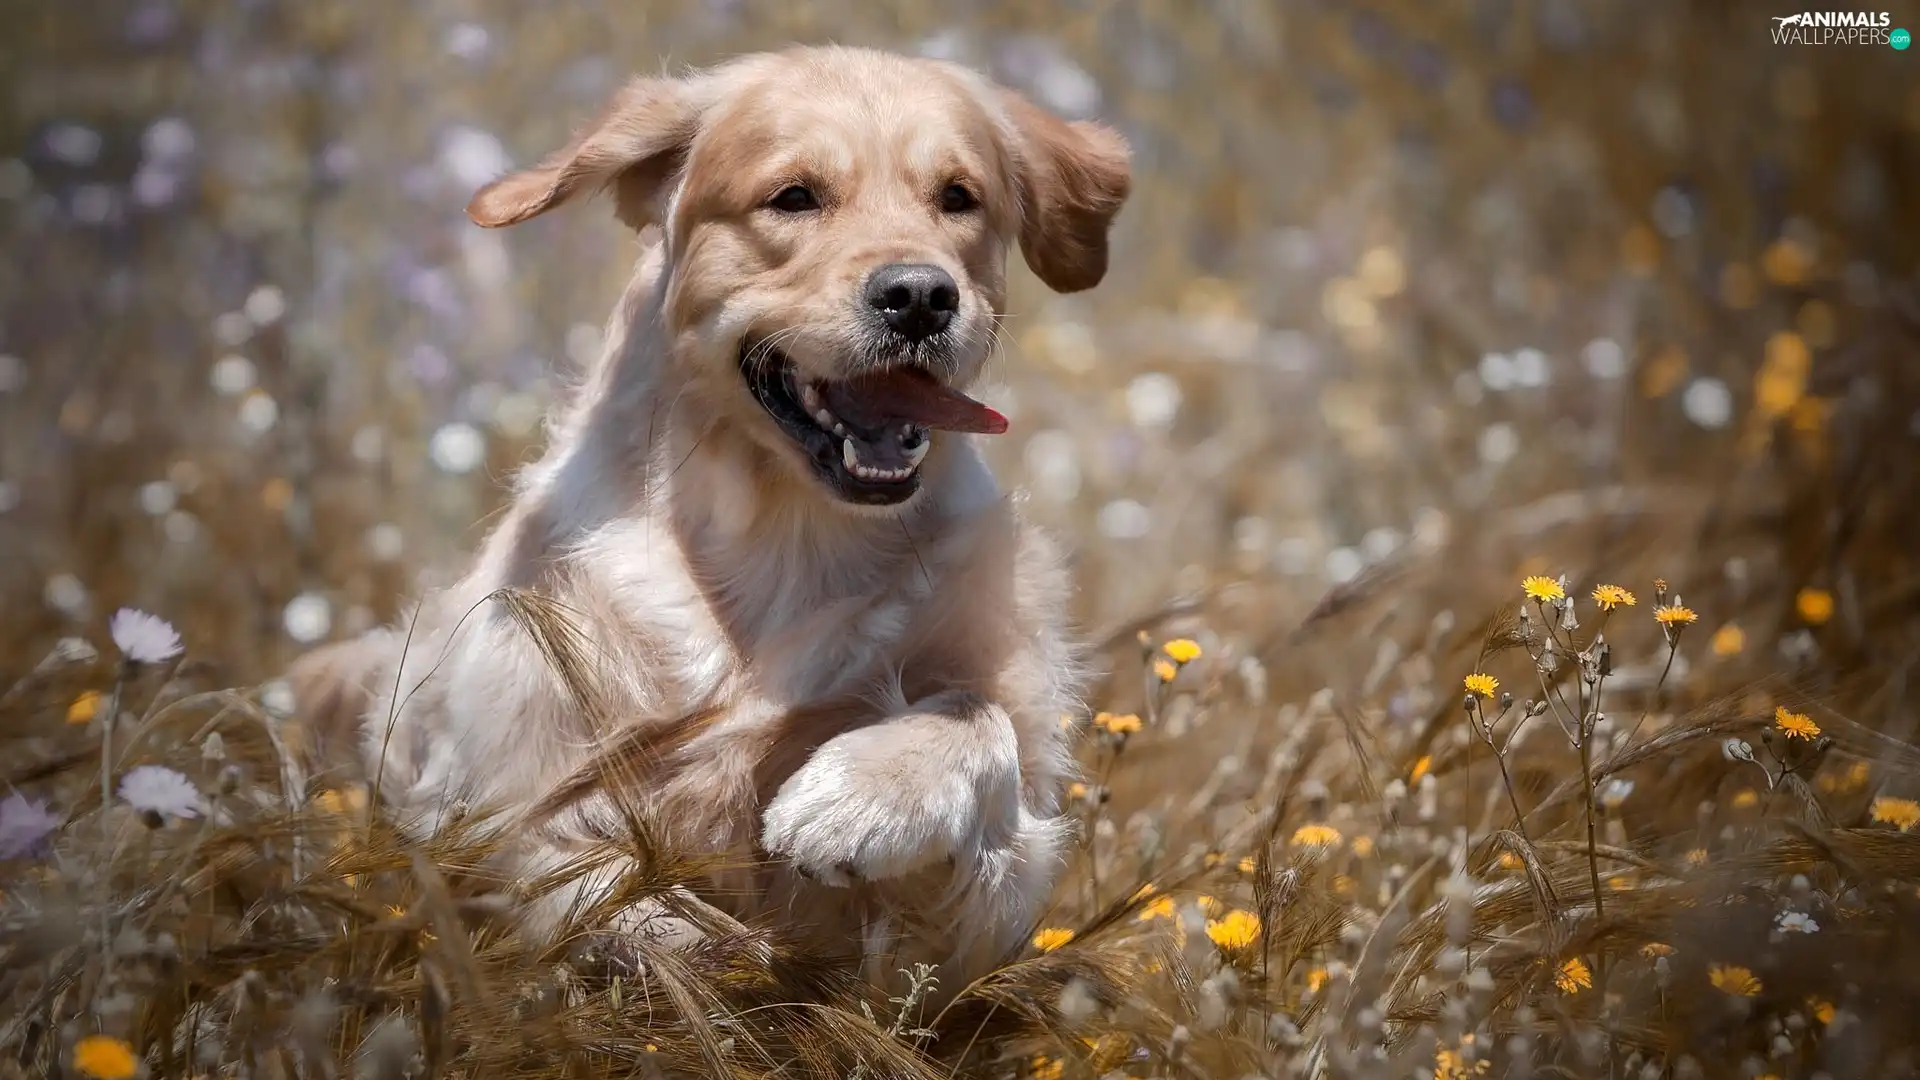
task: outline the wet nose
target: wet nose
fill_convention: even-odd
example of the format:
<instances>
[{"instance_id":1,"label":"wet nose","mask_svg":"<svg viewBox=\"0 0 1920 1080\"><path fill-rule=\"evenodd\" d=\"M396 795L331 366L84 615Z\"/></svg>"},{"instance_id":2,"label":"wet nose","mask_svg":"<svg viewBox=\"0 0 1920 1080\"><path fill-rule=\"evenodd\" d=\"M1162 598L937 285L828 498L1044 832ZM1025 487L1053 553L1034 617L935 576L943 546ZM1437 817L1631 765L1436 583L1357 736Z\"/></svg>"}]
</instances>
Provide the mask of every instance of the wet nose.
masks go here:
<instances>
[{"instance_id":1,"label":"wet nose","mask_svg":"<svg viewBox=\"0 0 1920 1080\"><path fill-rule=\"evenodd\" d=\"M925 264L890 264L871 273L866 286L866 299L892 329L910 341L919 341L938 333L948 326L959 306L959 290L952 276L939 267Z\"/></svg>"}]
</instances>

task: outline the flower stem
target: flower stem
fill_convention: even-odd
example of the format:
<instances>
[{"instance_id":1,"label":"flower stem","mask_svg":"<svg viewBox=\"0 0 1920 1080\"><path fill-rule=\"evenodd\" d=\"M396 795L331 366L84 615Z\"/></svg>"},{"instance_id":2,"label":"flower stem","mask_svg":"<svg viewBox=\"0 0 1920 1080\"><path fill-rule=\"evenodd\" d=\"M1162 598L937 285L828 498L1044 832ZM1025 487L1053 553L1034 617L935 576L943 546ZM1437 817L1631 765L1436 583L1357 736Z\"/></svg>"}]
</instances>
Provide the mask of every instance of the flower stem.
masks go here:
<instances>
[{"instance_id":1,"label":"flower stem","mask_svg":"<svg viewBox=\"0 0 1920 1080\"><path fill-rule=\"evenodd\" d=\"M113 883L112 866L113 833L111 820L113 761L113 731L118 716L128 665L123 661L116 669L115 681L107 703L102 723L101 765L100 776L101 805L100 810L103 850L107 857L106 870L102 877L103 895L101 899L101 945L104 957L103 972L103 986L111 979L114 962L111 928L111 916Z\"/></svg>"},{"instance_id":2,"label":"flower stem","mask_svg":"<svg viewBox=\"0 0 1920 1080\"><path fill-rule=\"evenodd\" d=\"M1677 653L1677 640L1669 643L1669 655L1661 674L1653 690L1651 698L1625 739L1619 744L1616 755L1625 753L1633 748L1633 739L1652 711L1659 706L1664 685L1673 666Z\"/></svg>"},{"instance_id":3,"label":"flower stem","mask_svg":"<svg viewBox=\"0 0 1920 1080\"><path fill-rule=\"evenodd\" d=\"M1603 917L1604 911L1597 865L1596 810L1596 800L1592 777L1591 740L1590 736L1582 739L1579 749L1586 796L1586 821L1588 862L1595 909L1596 921Z\"/></svg>"}]
</instances>

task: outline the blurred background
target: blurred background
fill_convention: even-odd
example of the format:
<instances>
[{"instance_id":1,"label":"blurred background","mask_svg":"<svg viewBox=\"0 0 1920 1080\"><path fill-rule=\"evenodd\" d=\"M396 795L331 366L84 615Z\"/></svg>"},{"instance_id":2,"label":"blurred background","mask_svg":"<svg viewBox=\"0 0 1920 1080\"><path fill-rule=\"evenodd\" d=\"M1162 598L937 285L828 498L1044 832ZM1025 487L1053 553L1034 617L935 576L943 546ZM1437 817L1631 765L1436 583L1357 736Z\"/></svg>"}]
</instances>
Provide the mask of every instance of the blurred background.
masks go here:
<instances>
[{"instance_id":1,"label":"blurred background","mask_svg":"<svg viewBox=\"0 0 1920 1080\"><path fill-rule=\"evenodd\" d=\"M386 620L423 579L457 571L513 467L529 458L555 380L592 354L636 250L605 204L584 204L503 234L471 227L461 209L478 185L558 144L628 75L798 40L880 45L972 63L1063 115L1109 120L1133 142L1137 179L1105 285L1081 297L1051 297L1022 269L993 397L1014 424L991 448L1004 475L1031 491L1030 513L1072 542L1085 624L1102 631L1187 600L1284 624L1410 551L1486 552L1500 575L1575 568L1540 536L1577 521L1589 549L1623 519L1678 523L1635 557L1687 582L1693 607L1759 606L1744 635L1852 620L1828 653L1875 650L1864 613L1914 601L1911 459L1920 428L1915 247L1920 246L1920 51L1773 44L1774 8L1747 3L1249 0L1022 3L410 0L379 4L250 0L11 1L0 46L0 238L0 655L22 664L125 604L164 614L225 680L259 680L300 649Z\"/></svg>"}]
</instances>

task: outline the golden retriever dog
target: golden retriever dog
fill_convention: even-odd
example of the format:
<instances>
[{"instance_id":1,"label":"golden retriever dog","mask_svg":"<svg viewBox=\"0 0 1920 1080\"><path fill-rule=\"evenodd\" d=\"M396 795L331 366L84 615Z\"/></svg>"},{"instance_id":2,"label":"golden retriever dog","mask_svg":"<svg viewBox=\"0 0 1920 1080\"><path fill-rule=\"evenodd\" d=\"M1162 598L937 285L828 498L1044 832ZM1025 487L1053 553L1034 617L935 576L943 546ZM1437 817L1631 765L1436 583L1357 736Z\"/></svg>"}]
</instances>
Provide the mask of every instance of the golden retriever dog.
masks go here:
<instances>
[{"instance_id":1,"label":"golden retriever dog","mask_svg":"<svg viewBox=\"0 0 1920 1080\"><path fill-rule=\"evenodd\" d=\"M321 729L345 716L381 800L420 834L482 807L507 813L510 871L530 882L622 837L635 806L663 842L721 866L696 893L734 918L765 920L880 977L909 962L935 962L949 991L1007 957L1042 913L1072 834L1060 800L1073 765L1061 719L1078 708L1080 659L1063 625L1068 583L1054 548L1018 514L985 465L976 440L1005 430L1005 418L967 395L995 347L1013 247L1052 290L1087 290L1106 274L1110 226L1129 192L1129 151L1117 133L1091 122L1068 122L957 65L842 46L749 55L679 77L634 79L563 149L478 191L466 211L481 227L513 226L595 191L610 193L619 222L644 234L637 268L609 323L604 353L550 418L547 450L519 476L509 504L464 577L393 628L308 655L291 674L306 722ZM588 910L606 915L623 867L617 860L528 904L523 925L548 939ZM657 903L609 913L626 933L665 934Z\"/></svg>"}]
</instances>

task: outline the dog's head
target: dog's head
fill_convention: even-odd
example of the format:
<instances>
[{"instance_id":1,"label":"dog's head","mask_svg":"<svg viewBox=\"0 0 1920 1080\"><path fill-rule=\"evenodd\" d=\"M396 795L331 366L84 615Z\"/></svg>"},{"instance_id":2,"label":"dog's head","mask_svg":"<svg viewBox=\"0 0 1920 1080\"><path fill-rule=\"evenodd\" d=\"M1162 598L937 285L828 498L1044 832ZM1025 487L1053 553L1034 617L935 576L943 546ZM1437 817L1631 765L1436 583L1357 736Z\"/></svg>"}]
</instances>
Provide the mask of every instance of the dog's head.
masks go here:
<instances>
[{"instance_id":1,"label":"dog's head","mask_svg":"<svg viewBox=\"0 0 1920 1080\"><path fill-rule=\"evenodd\" d=\"M581 193L610 188L621 220L633 228L659 224L667 244L665 325L682 390L713 420L765 448L847 505L891 507L912 498L937 431L995 432L1005 426L999 415L965 396L991 349L1006 295L1005 263L1016 242L1040 280L1061 293L1091 288L1107 271L1109 227L1129 191L1128 151L1120 136L1097 124L1065 121L955 65L858 49L809 48L749 56L677 79L643 78L631 82L572 142L530 169L503 177L475 194L467 213L478 224L496 228L528 220Z\"/></svg>"}]
</instances>

